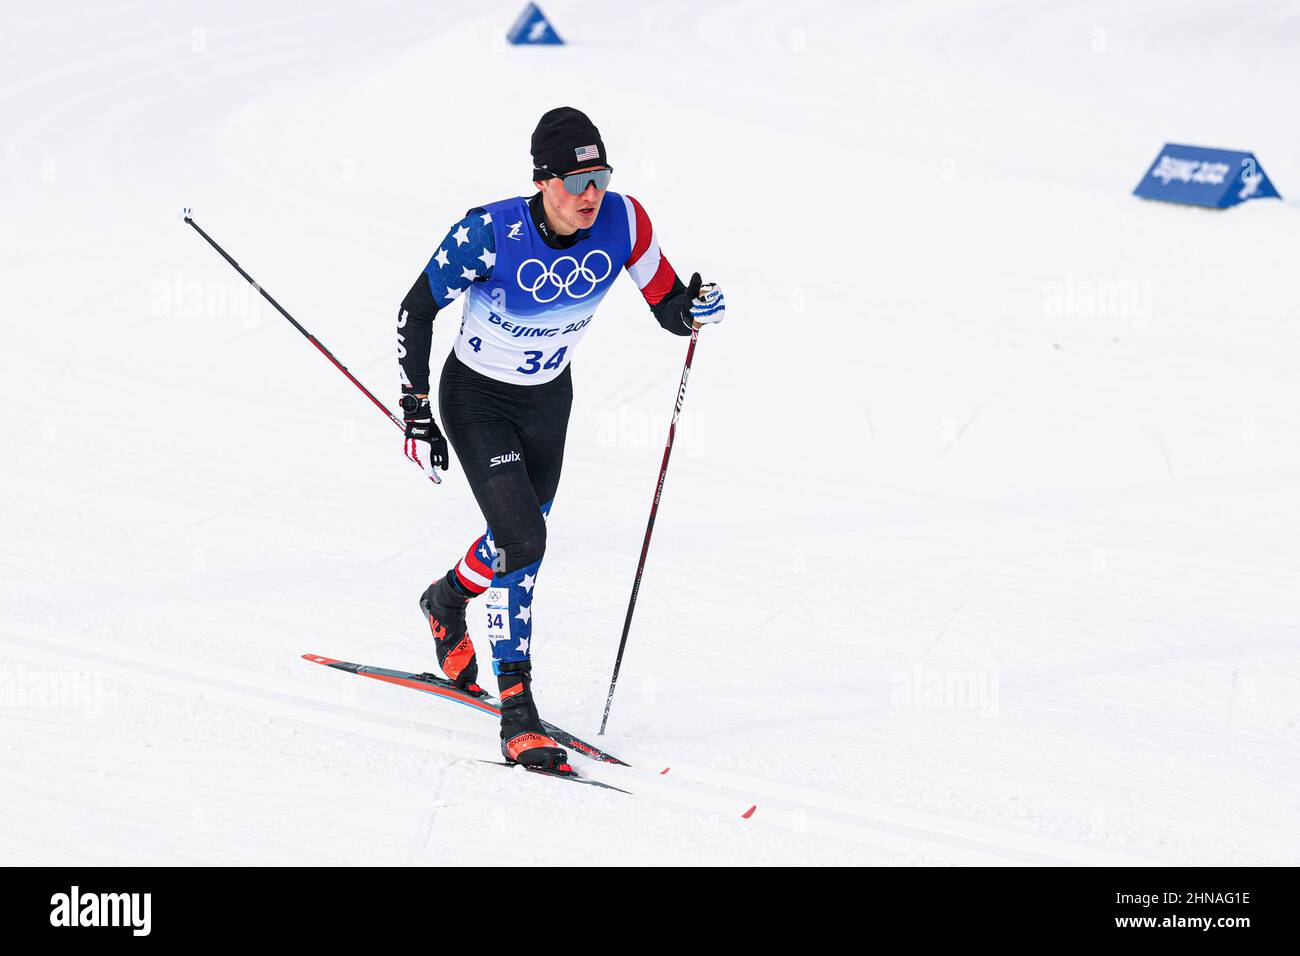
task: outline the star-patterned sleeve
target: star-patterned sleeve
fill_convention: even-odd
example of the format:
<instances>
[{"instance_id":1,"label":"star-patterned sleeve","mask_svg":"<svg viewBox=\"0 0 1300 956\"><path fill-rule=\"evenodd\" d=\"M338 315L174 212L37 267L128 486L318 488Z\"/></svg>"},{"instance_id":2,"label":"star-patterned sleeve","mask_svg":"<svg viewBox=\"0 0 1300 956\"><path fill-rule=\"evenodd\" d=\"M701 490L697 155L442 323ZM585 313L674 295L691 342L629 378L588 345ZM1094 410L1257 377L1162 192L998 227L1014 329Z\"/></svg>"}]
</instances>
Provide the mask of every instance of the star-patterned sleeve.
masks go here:
<instances>
[{"instance_id":1,"label":"star-patterned sleeve","mask_svg":"<svg viewBox=\"0 0 1300 956\"><path fill-rule=\"evenodd\" d=\"M468 288L470 283L477 279L490 279L495 261L495 242L490 213L480 209L475 209L453 226L424 270L434 299L439 309L443 309Z\"/></svg>"},{"instance_id":2,"label":"star-patterned sleeve","mask_svg":"<svg viewBox=\"0 0 1300 956\"><path fill-rule=\"evenodd\" d=\"M432 336L432 323L437 314L467 289L471 282L490 278L495 261L495 242L490 213L476 207L452 227L406 296L399 310L398 329L398 354L402 390L424 395L429 393L429 360Z\"/></svg>"}]
</instances>

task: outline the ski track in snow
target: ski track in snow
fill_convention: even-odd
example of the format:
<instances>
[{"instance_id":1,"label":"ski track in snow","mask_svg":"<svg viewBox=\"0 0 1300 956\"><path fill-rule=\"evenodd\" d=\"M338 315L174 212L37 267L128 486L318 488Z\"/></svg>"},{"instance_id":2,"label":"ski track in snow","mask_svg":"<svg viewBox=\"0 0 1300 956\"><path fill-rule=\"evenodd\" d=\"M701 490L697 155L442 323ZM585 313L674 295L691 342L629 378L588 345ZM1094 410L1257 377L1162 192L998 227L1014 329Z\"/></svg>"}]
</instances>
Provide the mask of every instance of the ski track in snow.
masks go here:
<instances>
[{"instance_id":1,"label":"ski track in snow","mask_svg":"<svg viewBox=\"0 0 1300 956\"><path fill-rule=\"evenodd\" d=\"M1087 863L1119 865L1144 862L1141 858L1030 834L864 801L771 780L695 766L672 766L666 776L653 771L578 762L591 777L634 789L644 799L733 818L741 816L752 798L761 801L762 811L749 826L786 828L804 836L910 854L925 854L956 863L1005 865L1011 863ZM59 647L54 642L2 635L0 651L61 671L92 668L104 681L261 714L276 721L343 731L382 742L414 744L445 757L476 759L485 751L480 740L461 740L464 735L435 732L408 719L340 704L336 695L294 680L270 680L215 665L196 673L184 659L143 664L129 653ZM67 799L58 786L15 772L5 782L19 790L48 799ZM248 828L237 815L228 825L238 834ZM496 724L477 720L476 725L488 728L490 738ZM640 816L645 810L638 805L627 812ZM302 849L287 843L285 852Z\"/></svg>"},{"instance_id":2,"label":"ski track in snow","mask_svg":"<svg viewBox=\"0 0 1300 956\"><path fill-rule=\"evenodd\" d=\"M1290 278L1297 209L1292 199L1212 213L1141 202L1127 194L1165 140L1254 149L1285 197L1300 183L1300 136L1284 121L1300 77L1300 4L1122 4L747 2L614 5L558 0L545 6L572 44L561 50L506 50L498 37L515 12L470 3L282 6L68 7L9 15L0 36L4 313L0 375L0 862L15 864L1262 864L1300 860L1300 597L1298 325ZM305 664L301 652L421 671L435 662L414 601L482 529L458 468L435 490L401 459L392 428L178 219L182 206L382 399L395 395L394 309L446 227L469 206L525 189L527 136L540 112L563 101L590 112L615 158L614 188L642 199L678 272L700 271L726 288L732 318L702 334L606 744L636 769L579 764L632 797L479 765L496 755L495 724L470 710ZM575 404L537 608L537 689L547 719L589 737L603 702L685 346L660 332L629 283L616 284L574 363ZM1140 314L1092 315L1048 306L1056 292L1108 283L1137 290ZM454 311L435 325L435 372L456 328Z\"/></svg>"}]
</instances>

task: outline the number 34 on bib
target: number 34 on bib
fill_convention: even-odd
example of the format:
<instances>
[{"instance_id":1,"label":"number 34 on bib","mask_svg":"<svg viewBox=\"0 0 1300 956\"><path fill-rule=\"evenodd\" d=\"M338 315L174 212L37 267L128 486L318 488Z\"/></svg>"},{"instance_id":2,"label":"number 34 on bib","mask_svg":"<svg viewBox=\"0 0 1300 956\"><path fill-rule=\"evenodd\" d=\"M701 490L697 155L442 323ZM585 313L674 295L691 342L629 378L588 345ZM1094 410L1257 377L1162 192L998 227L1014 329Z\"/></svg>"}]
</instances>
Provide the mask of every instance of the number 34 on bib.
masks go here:
<instances>
[{"instance_id":1,"label":"number 34 on bib","mask_svg":"<svg viewBox=\"0 0 1300 956\"><path fill-rule=\"evenodd\" d=\"M524 364L517 367L516 371L525 374L534 374L543 369L548 370L560 368L563 366L567 346L558 349L543 362L544 351L530 350L524 352Z\"/></svg>"}]
</instances>

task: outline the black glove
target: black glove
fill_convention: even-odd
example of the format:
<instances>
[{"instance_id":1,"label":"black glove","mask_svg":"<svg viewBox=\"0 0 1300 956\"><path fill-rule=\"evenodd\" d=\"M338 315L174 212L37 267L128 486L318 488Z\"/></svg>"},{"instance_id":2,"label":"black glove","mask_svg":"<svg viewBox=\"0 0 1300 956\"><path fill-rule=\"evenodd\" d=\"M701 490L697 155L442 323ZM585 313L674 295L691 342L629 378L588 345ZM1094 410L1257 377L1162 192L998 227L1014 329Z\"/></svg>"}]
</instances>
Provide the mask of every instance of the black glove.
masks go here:
<instances>
[{"instance_id":1,"label":"black glove","mask_svg":"<svg viewBox=\"0 0 1300 956\"><path fill-rule=\"evenodd\" d=\"M405 431L404 452L407 458L421 467L434 484L441 483L436 468L448 471L449 459L447 443L433 419L428 397L420 398L412 394L404 394L401 401L406 427Z\"/></svg>"},{"instance_id":2,"label":"black glove","mask_svg":"<svg viewBox=\"0 0 1300 956\"><path fill-rule=\"evenodd\" d=\"M691 328L693 320L691 313L692 302L699 294L702 282L700 273L694 272L683 295L680 317L684 325Z\"/></svg>"}]
</instances>

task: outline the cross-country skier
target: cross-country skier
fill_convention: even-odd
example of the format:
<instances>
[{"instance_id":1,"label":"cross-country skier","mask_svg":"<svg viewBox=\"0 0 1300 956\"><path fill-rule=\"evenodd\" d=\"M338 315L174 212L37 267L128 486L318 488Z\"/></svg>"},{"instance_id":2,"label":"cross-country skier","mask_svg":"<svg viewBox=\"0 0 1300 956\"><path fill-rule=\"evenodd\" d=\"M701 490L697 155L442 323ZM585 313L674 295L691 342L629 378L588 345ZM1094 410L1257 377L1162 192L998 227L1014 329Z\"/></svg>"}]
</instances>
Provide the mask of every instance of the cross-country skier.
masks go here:
<instances>
[{"instance_id":1,"label":"cross-country skier","mask_svg":"<svg viewBox=\"0 0 1300 956\"><path fill-rule=\"evenodd\" d=\"M432 322L437 314L466 292L459 332L442 370L437 401L442 422L487 524L487 532L472 543L455 566L426 589L418 602L433 634L438 663L449 679L479 695L477 657L466 624L467 602L487 590L486 629L500 690L502 752L508 761L567 772L567 754L544 732L531 691L532 603L546 542L546 521L559 481L572 395L570 360L621 267L629 271L661 327L676 335L690 335L693 323L717 323L725 316L724 298L715 284L703 285L698 272L684 285L662 253L647 213L634 198L607 191L612 172L599 131L580 110L562 106L543 115L531 138L535 194L471 208L451 229L400 305L398 332L407 456L421 465L435 484L449 463L447 443L433 418L428 397Z\"/></svg>"}]
</instances>

